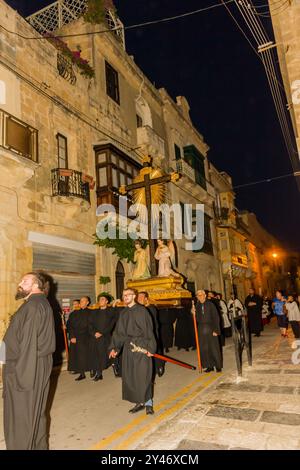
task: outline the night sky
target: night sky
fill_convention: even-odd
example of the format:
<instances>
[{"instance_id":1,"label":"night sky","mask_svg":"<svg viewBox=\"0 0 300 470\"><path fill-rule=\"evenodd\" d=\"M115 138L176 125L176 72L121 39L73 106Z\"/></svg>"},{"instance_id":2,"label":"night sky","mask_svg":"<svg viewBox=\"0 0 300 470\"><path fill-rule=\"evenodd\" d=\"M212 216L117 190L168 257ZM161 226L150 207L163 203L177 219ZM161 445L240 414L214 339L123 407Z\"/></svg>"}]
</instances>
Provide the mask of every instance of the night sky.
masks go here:
<instances>
[{"instance_id":1,"label":"night sky","mask_svg":"<svg viewBox=\"0 0 300 470\"><path fill-rule=\"evenodd\" d=\"M165 87L174 99L178 95L185 95L190 104L192 121L210 147L208 157L220 171L224 170L232 176L234 186L291 173L291 166L262 64L242 35L223 6L199 14L165 23L127 31L126 36L127 51L157 88ZM300 250L300 197L294 177L251 186L236 190L236 204L239 209L247 209L256 213L259 221L288 248ZM218 3L219 0L123 0L114 0L119 16L125 25L129 25L176 15ZM44 0L6 0L6 2L25 16L52 2ZM251 37L235 6L230 7L247 34ZM267 18L262 20L270 36L272 36L271 20ZM254 0L255 5L265 5L267 0Z\"/></svg>"}]
</instances>

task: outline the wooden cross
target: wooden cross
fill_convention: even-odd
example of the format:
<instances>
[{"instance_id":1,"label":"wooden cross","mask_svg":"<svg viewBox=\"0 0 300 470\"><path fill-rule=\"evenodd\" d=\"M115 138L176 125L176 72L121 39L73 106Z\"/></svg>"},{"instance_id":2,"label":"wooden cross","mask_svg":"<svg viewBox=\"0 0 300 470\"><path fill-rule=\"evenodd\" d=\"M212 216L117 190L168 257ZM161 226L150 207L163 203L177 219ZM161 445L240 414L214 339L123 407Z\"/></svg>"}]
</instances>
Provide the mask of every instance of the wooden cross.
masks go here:
<instances>
[{"instance_id":1,"label":"wooden cross","mask_svg":"<svg viewBox=\"0 0 300 470\"><path fill-rule=\"evenodd\" d=\"M150 269L151 277L156 276L157 272L156 268L155 253L155 246L154 241L152 238L152 211L151 204L152 206L151 193L151 186L162 183L166 183L171 181L174 182L180 179L181 175L177 172L173 172L162 176L151 179L150 177L150 173L144 175L143 181L131 184L126 186L124 185L119 188L119 192L123 195L130 191L136 190L137 189L144 188L145 192L146 205L148 216L148 236L150 251ZM143 167L151 167L151 160L149 157L146 162L143 163Z\"/></svg>"}]
</instances>

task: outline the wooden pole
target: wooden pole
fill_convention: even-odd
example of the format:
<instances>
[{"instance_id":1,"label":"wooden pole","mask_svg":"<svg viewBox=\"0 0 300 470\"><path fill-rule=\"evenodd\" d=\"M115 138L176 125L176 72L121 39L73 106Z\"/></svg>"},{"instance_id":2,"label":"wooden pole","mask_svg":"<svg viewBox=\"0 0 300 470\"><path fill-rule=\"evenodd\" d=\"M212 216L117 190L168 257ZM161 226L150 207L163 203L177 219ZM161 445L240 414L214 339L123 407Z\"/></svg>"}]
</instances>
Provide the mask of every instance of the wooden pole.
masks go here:
<instances>
[{"instance_id":1,"label":"wooden pole","mask_svg":"<svg viewBox=\"0 0 300 470\"><path fill-rule=\"evenodd\" d=\"M199 340L198 333L196 317L196 313L194 301L192 301L192 311L194 323L195 336L196 342L197 352L199 371L199 373L202 373L202 368L200 352Z\"/></svg>"},{"instance_id":2,"label":"wooden pole","mask_svg":"<svg viewBox=\"0 0 300 470\"><path fill-rule=\"evenodd\" d=\"M67 362L69 358L68 342L67 340L66 329L66 325L64 320L63 313L61 313L62 326L64 339L66 354Z\"/></svg>"}]
</instances>

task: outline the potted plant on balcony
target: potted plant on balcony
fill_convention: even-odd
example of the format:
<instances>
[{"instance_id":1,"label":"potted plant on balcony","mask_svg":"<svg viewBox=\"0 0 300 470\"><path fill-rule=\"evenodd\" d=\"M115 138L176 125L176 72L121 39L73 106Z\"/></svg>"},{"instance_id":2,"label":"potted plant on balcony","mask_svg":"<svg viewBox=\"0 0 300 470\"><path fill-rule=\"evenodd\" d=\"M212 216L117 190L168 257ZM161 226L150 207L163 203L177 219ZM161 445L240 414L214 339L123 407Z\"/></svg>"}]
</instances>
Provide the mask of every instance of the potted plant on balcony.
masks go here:
<instances>
[{"instance_id":1,"label":"potted plant on balcony","mask_svg":"<svg viewBox=\"0 0 300 470\"><path fill-rule=\"evenodd\" d=\"M68 177L72 176L73 174L73 170L65 168L59 168L58 170L59 176Z\"/></svg>"},{"instance_id":2,"label":"potted plant on balcony","mask_svg":"<svg viewBox=\"0 0 300 470\"><path fill-rule=\"evenodd\" d=\"M84 20L92 24L99 24L104 22L106 18L106 12L109 10L116 14L116 9L112 0L87 0L87 9L84 15Z\"/></svg>"},{"instance_id":3,"label":"potted plant on balcony","mask_svg":"<svg viewBox=\"0 0 300 470\"><path fill-rule=\"evenodd\" d=\"M67 44L58 37L57 37L51 33L46 33L45 36L50 43L55 46L58 51L64 56L68 58L71 62L79 68L80 74L88 78L92 78L95 76L95 72L93 68L89 65L88 61L81 57L81 50L79 45L77 46L77 50L73 51L69 48Z\"/></svg>"},{"instance_id":4,"label":"potted plant on balcony","mask_svg":"<svg viewBox=\"0 0 300 470\"><path fill-rule=\"evenodd\" d=\"M82 180L84 183L88 183L90 189L94 189L95 185L95 182L93 177L89 175L85 174L82 175Z\"/></svg>"}]
</instances>

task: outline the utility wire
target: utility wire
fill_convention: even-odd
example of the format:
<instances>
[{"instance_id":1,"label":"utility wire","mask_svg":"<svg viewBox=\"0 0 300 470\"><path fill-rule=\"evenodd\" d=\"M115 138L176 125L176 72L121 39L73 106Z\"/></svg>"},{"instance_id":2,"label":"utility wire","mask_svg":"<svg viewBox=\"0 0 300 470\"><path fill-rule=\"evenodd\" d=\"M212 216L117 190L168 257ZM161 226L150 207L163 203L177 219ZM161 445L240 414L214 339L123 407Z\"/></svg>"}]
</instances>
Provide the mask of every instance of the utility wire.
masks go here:
<instances>
[{"instance_id":1,"label":"utility wire","mask_svg":"<svg viewBox=\"0 0 300 470\"><path fill-rule=\"evenodd\" d=\"M222 6L218 3L213 5L174 16L164 18L156 20L135 24L127 26L121 26L109 29L97 31L86 32L84 33L55 35L55 37L60 38L76 37L93 35L98 34L102 34L115 31L122 29L126 30L130 30L171 21L187 17L216 8ZM42 40L47 39L47 36L32 37L24 36L17 32L9 30L2 25L0 27L6 31L7 33L15 35L23 39L36 40ZM229 4L234 2L234 0L228 0L224 3Z\"/></svg>"},{"instance_id":2,"label":"utility wire","mask_svg":"<svg viewBox=\"0 0 300 470\"><path fill-rule=\"evenodd\" d=\"M290 177L295 177L300 176L300 172L293 172L295 173L291 173L284 175L282 175L275 177L265 179L239 185L233 186L233 189L237 189L245 187L252 186L259 184L272 182L273 181L282 179Z\"/></svg>"}]
</instances>

